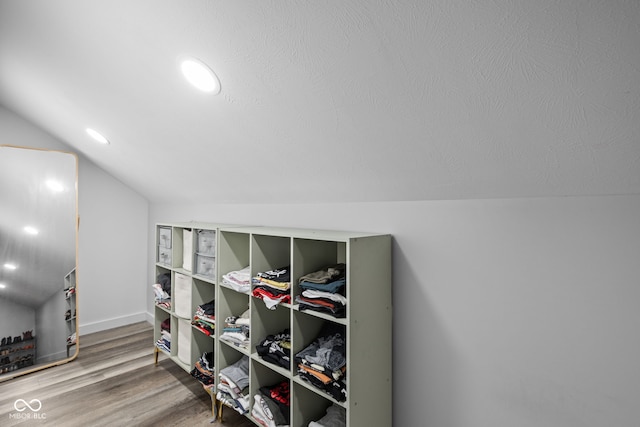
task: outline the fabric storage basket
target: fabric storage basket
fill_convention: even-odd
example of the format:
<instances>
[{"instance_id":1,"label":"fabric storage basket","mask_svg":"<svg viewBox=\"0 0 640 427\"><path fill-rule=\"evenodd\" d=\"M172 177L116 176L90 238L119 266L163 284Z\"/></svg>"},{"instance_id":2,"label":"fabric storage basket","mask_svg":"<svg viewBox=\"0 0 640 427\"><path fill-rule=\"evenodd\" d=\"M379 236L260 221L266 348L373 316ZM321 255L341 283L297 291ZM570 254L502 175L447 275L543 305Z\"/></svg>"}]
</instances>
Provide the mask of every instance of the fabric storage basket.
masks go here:
<instances>
[{"instance_id":1,"label":"fabric storage basket","mask_svg":"<svg viewBox=\"0 0 640 427\"><path fill-rule=\"evenodd\" d=\"M172 257L171 248L167 248L162 245L158 247L158 262L166 265L171 266L172 262Z\"/></svg>"},{"instance_id":2,"label":"fabric storage basket","mask_svg":"<svg viewBox=\"0 0 640 427\"><path fill-rule=\"evenodd\" d=\"M187 271L192 271L193 249L193 234L192 230L188 229L183 229L183 269Z\"/></svg>"},{"instance_id":3,"label":"fabric storage basket","mask_svg":"<svg viewBox=\"0 0 640 427\"><path fill-rule=\"evenodd\" d=\"M189 365L191 364L191 325L190 320L178 319L178 347L177 352L179 360L182 362Z\"/></svg>"},{"instance_id":4,"label":"fabric storage basket","mask_svg":"<svg viewBox=\"0 0 640 427\"><path fill-rule=\"evenodd\" d=\"M216 244L216 232L213 230L198 230L197 239L198 248L197 252L200 254L210 256L215 256Z\"/></svg>"},{"instance_id":5,"label":"fabric storage basket","mask_svg":"<svg viewBox=\"0 0 640 427\"><path fill-rule=\"evenodd\" d=\"M215 277L215 258L213 257L205 256L200 254L196 254L196 272L197 274L213 278Z\"/></svg>"},{"instance_id":6,"label":"fabric storage basket","mask_svg":"<svg viewBox=\"0 0 640 427\"><path fill-rule=\"evenodd\" d=\"M176 315L182 318L191 319L192 314L191 311L191 293L192 291L191 278L179 273L175 273L175 280L173 297L174 301L174 310Z\"/></svg>"},{"instance_id":7,"label":"fabric storage basket","mask_svg":"<svg viewBox=\"0 0 640 427\"><path fill-rule=\"evenodd\" d=\"M160 227L159 230L159 237L158 244L163 247L169 249L171 248L172 238L171 239L172 233L172 229L168 227Z\"/></svg>"}]
</instances>

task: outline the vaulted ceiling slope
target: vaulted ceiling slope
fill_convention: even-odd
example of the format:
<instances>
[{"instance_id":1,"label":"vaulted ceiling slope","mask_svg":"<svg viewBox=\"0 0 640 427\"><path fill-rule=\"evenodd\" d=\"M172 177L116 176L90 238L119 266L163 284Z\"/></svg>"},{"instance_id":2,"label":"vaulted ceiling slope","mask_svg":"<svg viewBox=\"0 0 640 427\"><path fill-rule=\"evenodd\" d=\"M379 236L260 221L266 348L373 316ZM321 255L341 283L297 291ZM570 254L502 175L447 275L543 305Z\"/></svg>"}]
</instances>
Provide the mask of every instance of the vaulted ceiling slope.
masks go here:
<instances>
[{"instance_id":1,"label":"vaulted ceiling slope","mask_svg":"<svg viewBox=\"0 0 640 427\"><path fill-rule=\"evenodd\" d=\"M478 0L219 1L209 0L0 0L0 103L68 144L154 202L288 203L522 197L640 193L640 2L588 0ZM179 74L178 57L191 54L207 63L220 78L222 89L219 95L198 93ZM107 147L90 142L84 128L95 127L112 142Z\"/></svg>"}]
</instances>

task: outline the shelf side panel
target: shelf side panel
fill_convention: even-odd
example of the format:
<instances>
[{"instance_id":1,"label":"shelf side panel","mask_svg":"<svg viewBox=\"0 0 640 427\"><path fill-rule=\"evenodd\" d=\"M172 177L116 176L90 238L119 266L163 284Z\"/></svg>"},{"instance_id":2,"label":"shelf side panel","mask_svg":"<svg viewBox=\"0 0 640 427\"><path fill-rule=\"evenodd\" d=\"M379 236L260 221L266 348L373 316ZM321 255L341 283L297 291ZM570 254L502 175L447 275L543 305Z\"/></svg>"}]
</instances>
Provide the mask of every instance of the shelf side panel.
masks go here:
<instances>
[{"instance_id":1,"label":"shelf side panel","mask_svg":"<svg viewBox=\"0 0 640 427\"><path fill-rule=\"evenodd\" d=\"M347 252L347 282L349 327L347 346L348 412L347 426L392 426L392 289L391 258L391 237L387 235L351 239ZM375 390L375 399L371 398L371 391Z\"/></svg>"}]
</instances>

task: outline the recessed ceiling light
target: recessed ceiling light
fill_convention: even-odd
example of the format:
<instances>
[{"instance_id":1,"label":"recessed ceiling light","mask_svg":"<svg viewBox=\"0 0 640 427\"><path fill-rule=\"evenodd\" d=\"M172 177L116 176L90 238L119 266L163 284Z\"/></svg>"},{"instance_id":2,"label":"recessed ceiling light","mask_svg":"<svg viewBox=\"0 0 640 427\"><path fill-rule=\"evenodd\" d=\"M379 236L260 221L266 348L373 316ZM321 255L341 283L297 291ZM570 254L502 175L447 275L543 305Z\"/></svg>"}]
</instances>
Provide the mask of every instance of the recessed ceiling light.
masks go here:
<instances>
[{"instance_id":1,"label":"recessed ceiling light","mask_svg":"<svg viewBox=\"0 0 640 427\"><path fill-rule=\"evenodd\" d=\"M28 234L32 235L36 235L39 234L39 231L35 228L31 226L25 226L23 230Z\"/></svg>"},{"instance_id":2,"label":"recessed ceiling light","mask_svg":"<svg viewBox=\"0 0 640 427\"><path fill-rule=\"evenodd\" d=\"M90 136L98 142L102 144L109 144L109 141L101 134L95 130L87 127L86 131Z\"/></svg>"},{"instance_id":3,"label":"recessed ceiling light","mask_svg":"<svg viewBox=\"0 0 640 427\"><path fill-rule=\"evenodd\" d=\"M220 82L217 76L208 66L198 59L192 58L183 58L180 63L181 70L187 81L200 90L210 93L215 94L219 93L221 88Z\"/></svg>"},{"instance_id":4,"label":"recessed ceiling light","mask_svg":"<svg viewBox=\"0 0 640 427\"><path fill-rule=\"evenodd\" d=\"M18 267L14 264L9 263L5 263L4 266L5 269L12 270L16 270L17 268Z\"/></svg>"},{"instance_id":5,"label":"recessed ceiling light","mask_svg":"<svg viewBox=\"0 0 640 427\"><path fill-rule=\"evenodd\" d=\"M47 179L46 184L49 189L54 192L60 192L64 191L64 186L59 181L53 180L48 180Z\"/></svg>"}]
</instances>

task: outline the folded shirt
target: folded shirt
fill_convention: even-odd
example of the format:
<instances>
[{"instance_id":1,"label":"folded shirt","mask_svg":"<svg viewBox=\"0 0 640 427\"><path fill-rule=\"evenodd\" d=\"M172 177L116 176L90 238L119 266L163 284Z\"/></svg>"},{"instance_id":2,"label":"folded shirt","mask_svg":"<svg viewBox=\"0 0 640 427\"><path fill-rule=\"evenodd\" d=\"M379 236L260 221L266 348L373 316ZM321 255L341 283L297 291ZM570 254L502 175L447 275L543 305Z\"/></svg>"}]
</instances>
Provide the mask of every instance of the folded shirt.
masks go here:
<instances>
[{"instance_id":1,"label":"folded shirt","mask_svg":"<svg viewBox=\"0 0 640 427\"><path fill-rule=\"evenodd\" d=\"M303 297L312 299L316 298L320 298L329 299L340 303L346 306L347 298L340 294L336 293L328 292L312 289L307 289L302 292Z\"/></svg>"},{"instance_id":2,"label":"folded shirt","mask_svg":"<svg viewBox=\"0 0 640 427\"><path fill-rule=\"evenodd\" d=\"M342 278L334 281L321 284L313 282L305 281L301 281L299 285L303 290L312 289L332 293L336 293L342 289L346 284L346 279Z\"/></svg>"},{"instance_id":3,"label":"folded shirt","mask_svg":"<svg viewBox=\"0 0 640 427\"><path fill-rule=\"evenodd\" d=\"M262 299L268 309L275 310L278 304L283 303L290 303L291 297L289 293L281 293L275 292L271 289L260 286L253 289L252 294L255 297Z\"/></svg>"},{"instance_id":4,"label":"folded shirt","mask_svg":"<svg viewBox=\"0 0 640 427\"><path fill-rule=\"evenodd\" d=\"M299 283L306 281L311 283L324 284L334 281L341 278L344 278L346 270L346 266L343 262L335 265L327 267L323 269L310 273L303 276L299 278Z\"/></svg>"},{"instance_id":5,"label":"folded shirt","mask_svg":"<svg viewBox=\"0 0 640 427\"><path fill-rule=\"evenodd\" d=\"M257 273L257 277L277 282L290 282L290 266L285 266L273 270L262 272Z\"/></svg>"},{"instance_id":6,"label":"folded shirt","mask_svg":"<svg viewBox=\"0 0 640 427\"><path fill-rule=\"evenodd\" d=\"M289 289L291 287L291 283L289 282L280 282L267 279L259 277L255 277L252 281L254 285L259 285L266 286L277 289L285 291Z\"/></svg>"},{"instance_id":7,"label":"folded shirt","mask_svg":"<svg viewBox=\"0 0 640 427\"><path fill-rule=\"evenodd\" d=\"M251 289L251 279L249 266L237 271L232 271L223 275L223 284L230 287L239 292L248 294Z\"/></svg>"}]
</instances>

